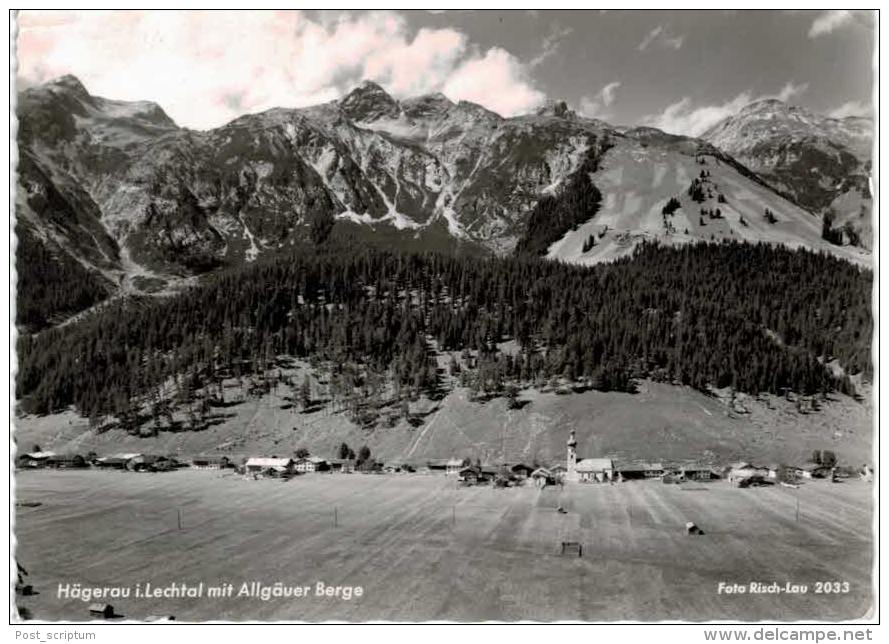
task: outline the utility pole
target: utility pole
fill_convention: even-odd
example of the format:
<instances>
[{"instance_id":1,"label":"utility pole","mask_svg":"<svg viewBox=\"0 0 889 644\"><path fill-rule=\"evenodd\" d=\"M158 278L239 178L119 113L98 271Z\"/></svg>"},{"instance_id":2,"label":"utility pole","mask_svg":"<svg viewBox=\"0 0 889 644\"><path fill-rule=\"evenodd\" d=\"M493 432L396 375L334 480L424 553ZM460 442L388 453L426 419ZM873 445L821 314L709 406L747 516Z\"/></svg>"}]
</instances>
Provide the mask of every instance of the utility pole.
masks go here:
<instances>
[{"instance_id":1,"label":"utility pole","mask_svg":"<svg viewBox=\"0 0 889 644\"><path fill-rule=\"evenodd\" d=\"M181 509L177 507L177 522L178 530L181 531L182 529L182 524Z\"/></svg>"},{"instance_id":2,"label":"utility pole","mask_svg":"<svg viewBox=\"0 0 889 644\"><path fill-rule=\"evenodd\" d=\"M336 506L334 509L334 526L337 527L338 527L338 510Z\"/></svg>"}]
</instances>

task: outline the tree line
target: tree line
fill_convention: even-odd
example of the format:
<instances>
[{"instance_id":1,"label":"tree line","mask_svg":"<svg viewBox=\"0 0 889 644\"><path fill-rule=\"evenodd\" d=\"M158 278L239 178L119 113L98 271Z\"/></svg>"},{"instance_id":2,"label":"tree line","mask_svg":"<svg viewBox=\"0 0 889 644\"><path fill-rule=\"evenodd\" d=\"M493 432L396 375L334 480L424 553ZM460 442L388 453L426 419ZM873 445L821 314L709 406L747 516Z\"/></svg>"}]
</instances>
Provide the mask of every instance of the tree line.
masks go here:
<instances>
[{"instance_id":1,"label":"tree line","mask_svg":"<svg viewBox=\"0 0 889 644\"><path fill-rule=\"evenodd\" d=\"M359 388L391 391L396 400L440 393L441 377L433 351L453 351L467 358L452 368L452 375L481 394L509 396L517 387L552 381L606 390L632 391L640 377L685 384L706 391L711 387L731 387L747 393L796 391L808 395L838 390L853 394L848 374L871 376L871 272L826 254L766 245L723 242L669 247L646 242L621 261L584 268L528 257L488 258L375 250L353 251L332 245L219 274L173 298L125 298L76 323L19 339L17 393L26 412L47 413L72 406L84 415L132 413L135 405L162 404L160 390L172 379L185 391L216 387L223 377L268 373L281 355L332 365L330 390L345 399ZM500 351L499 343L513 339L520 350L514 355ZM840 376L823 363L835 360L846 372Z\"/></svg>"}]
</instances>

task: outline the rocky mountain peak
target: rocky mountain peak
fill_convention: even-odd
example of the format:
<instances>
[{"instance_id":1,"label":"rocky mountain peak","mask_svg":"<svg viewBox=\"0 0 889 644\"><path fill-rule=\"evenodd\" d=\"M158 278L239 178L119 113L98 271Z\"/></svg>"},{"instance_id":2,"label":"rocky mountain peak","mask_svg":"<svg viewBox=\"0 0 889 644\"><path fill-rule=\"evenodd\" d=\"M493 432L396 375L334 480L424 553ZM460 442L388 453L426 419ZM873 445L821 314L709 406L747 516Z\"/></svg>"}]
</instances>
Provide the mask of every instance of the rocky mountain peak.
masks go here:
<instances>
[{"instance_id":1,"label":"rocky mountain peak","mask_svg":"<svg viewBox=\"0 0 889 644\"><path fill-rule=\"evenodd\" d=\"M68 74L52 80L45 84L45 87L66 91L74 94L82 98L90 98L90 94L80 80L76 76Z\"/></svg>"},{"instance_id":2,"label":"rocky mountain peak","mask_svg":"<svg viewBox=\"0 0 889 644\"><path fill-rule=\"evenodd\" d=\"M356 121L372 121L384 117L397 118L401 111L399 103L379 85L372 81L365 81L339 101L340 108L352 119Z\"/></svg>"},{"instance_id":3,"label":"rocky mountain peak","mask_svg":"<svg viewBox=\"0 0 889 644\"><path fill-rule=\"evenodd\" d=\"M570 119L576 118L576 112L570 109L566 101L562 100L549 100L546 104L538 109L536 114L540 116L554 116L554 117Z\"/></svg>"}]
</instances>

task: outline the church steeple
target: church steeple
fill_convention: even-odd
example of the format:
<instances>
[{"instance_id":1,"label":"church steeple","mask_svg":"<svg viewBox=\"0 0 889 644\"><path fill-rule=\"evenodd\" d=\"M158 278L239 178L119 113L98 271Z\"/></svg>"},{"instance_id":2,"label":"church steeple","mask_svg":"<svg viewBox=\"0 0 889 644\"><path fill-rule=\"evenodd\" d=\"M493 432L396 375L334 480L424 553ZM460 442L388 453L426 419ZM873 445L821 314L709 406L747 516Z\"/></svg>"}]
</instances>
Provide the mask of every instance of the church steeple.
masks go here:
<instances>
[{"instance_id":1,"label":"church steeple","mask_svg":"<svg viewBox=\"0 0 889 644\"><path fill-rule=\"evenodd\" d=\"M575 430L571 429L567 444L567 449L566 478L568 481L572 481L576 479L576 474L575 469L577 457L576 454L576 447L577 443L576 439Z\"/></svg>"}]
</instances>

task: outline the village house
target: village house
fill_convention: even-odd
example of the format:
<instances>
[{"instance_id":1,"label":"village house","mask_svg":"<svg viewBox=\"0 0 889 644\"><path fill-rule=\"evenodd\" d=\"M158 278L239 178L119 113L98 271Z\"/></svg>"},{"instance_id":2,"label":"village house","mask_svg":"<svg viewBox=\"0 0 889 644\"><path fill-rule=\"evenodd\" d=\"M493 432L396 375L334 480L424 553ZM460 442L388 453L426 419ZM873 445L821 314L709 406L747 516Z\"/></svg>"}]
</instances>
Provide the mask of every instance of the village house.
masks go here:
<instances>
[{"instance_id":1,"label":"village house","mask_svg":"<svg viewBox=\"0 0 889 644\"><path fill-rule=\"evenodd\" d=\"M525 479L529 477L534 470L534 468L523 463L519 463L512 466L510 469L511 474L515 477L519 479Z\"/></svg>"},{"instance_id":2,"label":"village house","mask_svg":"<svg viewBox=\"0 0 889 644\"><path fill-rule=\"evenodd\" d=\"M126 469L129 462L142 454L137 453L121 453L98 458L94 464L97 467L103 469Z\"/></svg>"},{"instance_id":3,"label":"village house","mask_svg":"<svg viewBox=\"0 0 889 644\"><path fill-rule=\"evenodd\" d=\"M168 471L173 469L173 462L170 458L160 455L154 455L140 454L129 460L126 465L126 469L137 472L153 472Z\"/></svg>"},{"instance_id":4,"label":"village house","mask_svg":"<svg viewBox=\"0 0 889 644\"><path fill-rule=\"evenodd\" d=\"M484 477L481 467L473 465L469 465L461 468L457 475L457 480L466 484L473 484L482 481Z\"/></svg>"},{"instance_id":5,"label":"village house","mask_svg":"<svg viewBox=\"0 0 889 644\"><path fill-rule=\"evenodd\" d=\"M460 459L449 459L446 464L446 475L450 476L454 476L459 474L464 467L464 462Z\"/></svg>"},{"instance_id":6,"label":"village house","mask_svg":"<svg viewBox=\"0 0 889 644\"><path fill-rule=\"evenodd\" d=\"M727 474L729 482L738 482L753 477L759 477L768 478L768 469L752 465L748 463L743 462L730 465Z\"/></svg>"},{"instance_id":7,"label":"village house","mask_svg":"<svg viewBox=\"0 0 889 644\"><path fill-rule=\"evenodd\" d=\"M805 465L795 468L795 472L796 476L806 479L825 478L829 476L831 472L831 468L826 466L815 463L806 463Z\"/></svg>"},{"instance_id":8,"label":"village house","mask_svg":"<svg viewBox=\"0 0 889 644\"><path fill-rule=\"evenodd\" d=\"M197 456L191 459L191 466L200 469L225 469L231 466L231 462L228 456L217 456L204 455L200 456Z\"/></svg>"},{"instance_id":9,"label":"village house","mask_svg":"<svg viewBox=\"0 0 889 644\"><path fill-rule=\"evenodd\" d=\"M254 475L263 474L274 475L289 474L294 471L294 461L290 458L266 457L252 457L247 459L244 468L245 473Z\"/></svg>"},{"instance_id":10,"label":"village house","mask_svg":"<svg viewBox=\"0 0 889 644\"><path fill-rule=\"evenodd\" d=\"M323 458L310 456L308 457L300 458L295 461L294 470L300 473L310 473L326 471L330 470L327 460Z\"/></svg>"},{"instance_id":11,"label":"village house","mask_svg":"<svg viewBox=\"0 0 889 644\"><path fill-rule=\"evenodd\" d=\"M53 452L44 452L42 451L23 454L17 457L17 463L20 468L41 468L47 466L49 460L57 455Z\"/></svg>"},{"instance_id":12,"label":"village house","mask_svg":"<svg viewBox=\"0 0 889 644\"><path fill-rule=\"evenodd\" d=\"M406 463L395 461L387 463L383 466L383 471L387 473L408 473L416 471L412 466Z\"/></svg>"},{"instance_id":13,"label":"village house","mask_svg":"<svg viewBox=\"0 0 889 644\"><path fill-rule=\"evenodd\" d=\"M567 468L565 464L558 463L560 464L555 464L548 468L547 468L553 477L554 481L562 480L566 477L567 473Z\"/></svg>"},{"instance_id":14,"label":"village house","mask_svg":"<svg viewBox=\"0 0 889 644\"><path fill-rule=\"evenodd\" d=\"M48 458L45 466L58 469L81 468L88 467L89 464L85 457L79 454L58 454Z\"/></svg>"},{"instance_id":15,"label":"village house","mask_svg":"<svg viewBox=\"0 0 889 644\"><path fill-rule=\"evenodd\" d=\"M712 480L715 476L710 466L697 463L687 463L679 466L678 469L681 477L686 480L707 481Z\"/></svg>"},{"instance_id":16,"label":"village house","mask_svg":"<svg viewBox=\"0 0 889 644\"><path fill-rule=\"evenodd\" d=\"M618 476L622 480L637 480L658 478L664 475L665 469L663 464L659 462L635 461L623 462L616 465L615 470Z\"/></svg>"},{"instance_id":17,"label":"village house","mask_svg":"<svg viewBox=\"0 0 889 644\"><path fill-rule=\"evenodd\" d=\"M775 463L771 463L766 466L768 479L775 481L789 481L796 478L796 474L795 469L785 464Z\"/></svg>"},{"instance_id":18,"label":"village house","mask_svg":"<svg viewBox=\"0 0 889 644\"><path fill-rule=\"evenodd\" d=\"M336 473L354 473L355 469L355 459L333 459L329 461L330 471Z\"/></svg>"},{"instance_id":19,"label":"village house","mask_svg":"<svg viewBox=\"0 0 889 644\"><path fill-rule=\"evenodd\" d=\"M447 459L435 459L426 461L425 470L429 473L447 473L447 466L450 461Z\"/></svg>"},{"instance_id":20,"label":"village house","mask_svg":"<svg viewBox=\"0 0 889 644\"><path fill-rule=\"evenodd\" d=\"M556 482L555 477L549 469L540 467L533 471L530 475L531 479L537 487L543 488L548 484L552 484Z\"/></svg>"}]
</instances>

